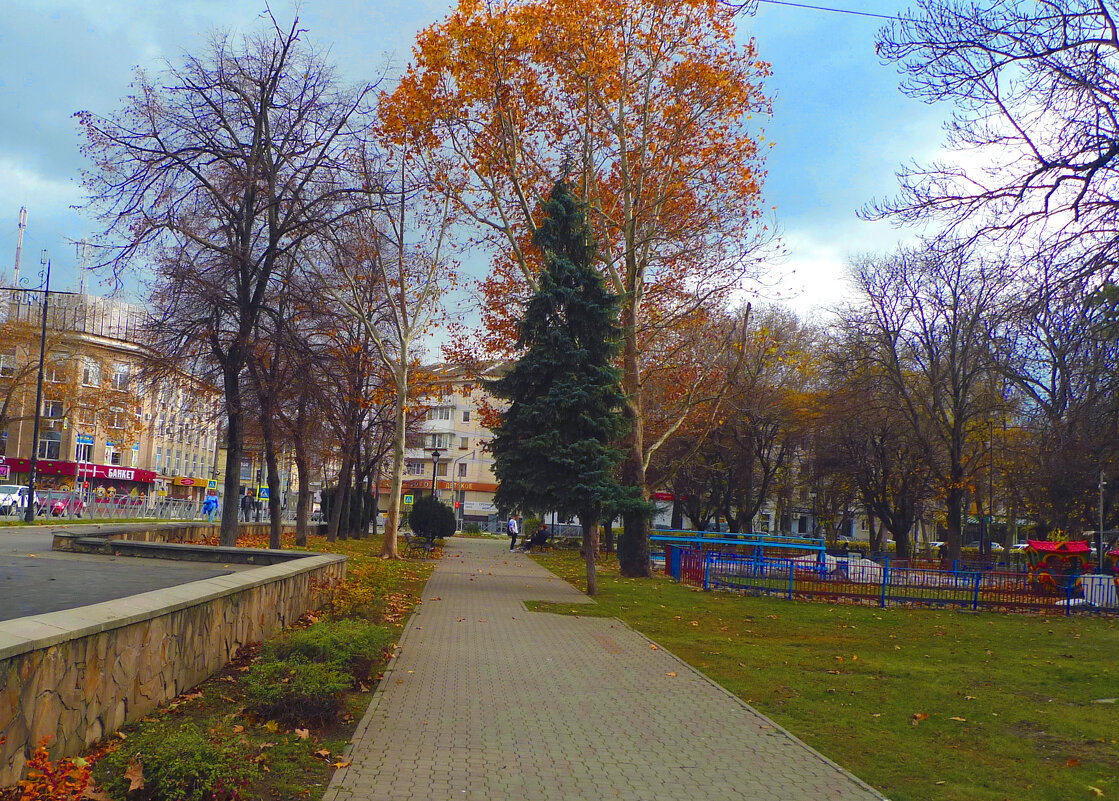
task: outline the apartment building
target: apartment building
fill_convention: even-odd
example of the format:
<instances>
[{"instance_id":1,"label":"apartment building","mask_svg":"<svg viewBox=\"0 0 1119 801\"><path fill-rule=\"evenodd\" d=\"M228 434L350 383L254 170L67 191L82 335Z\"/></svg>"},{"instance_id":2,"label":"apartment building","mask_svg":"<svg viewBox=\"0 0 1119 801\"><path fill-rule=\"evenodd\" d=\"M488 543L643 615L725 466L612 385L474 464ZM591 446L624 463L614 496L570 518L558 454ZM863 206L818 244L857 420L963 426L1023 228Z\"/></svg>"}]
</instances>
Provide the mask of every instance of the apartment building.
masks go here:
<instances>
[{"instance_id":1,"label":"apartment building","mask_svg":"<svg viewBox=\"0 0 1119 801\"><path fill-rule=\"evenodd\" d=\"M33 443L35 407L42 326L42 293L5 289L0 292L0 480L21 483L28 479L31 454L37 452L39 474L36 485L43 489L80 489L98 497L128 495L141 498L151 494L200 499L212 484L218 437L216 393L185 376L148 388L138 378L145 353L138 336L143 310L118 300L77 293L52 292L49 298L43 367L43 391L38 441Z\"/></svg>"},{"instance_id":2,"label":"apartment building","mask_svg":"<svg viewBox=\"0 0 1119 801\"><path fill-rule=\"evenodd\" d=\"M498 512L492 500L497 487L493 472L493 459L487 447L492 435L482 424L480 413L488 398L477 377L467 375L462 369L452 365L437 365L427 369L443 389L441 396L429 404L421 434L410 438L405 453L404 499L431 492L434 479L437 497L455 509L460 528L473 523L483 524L494 521ZM496 365L482 372L481 378L495 377ZM388 491L387 482L382 489Z\"/></svg>"}]
</instances>

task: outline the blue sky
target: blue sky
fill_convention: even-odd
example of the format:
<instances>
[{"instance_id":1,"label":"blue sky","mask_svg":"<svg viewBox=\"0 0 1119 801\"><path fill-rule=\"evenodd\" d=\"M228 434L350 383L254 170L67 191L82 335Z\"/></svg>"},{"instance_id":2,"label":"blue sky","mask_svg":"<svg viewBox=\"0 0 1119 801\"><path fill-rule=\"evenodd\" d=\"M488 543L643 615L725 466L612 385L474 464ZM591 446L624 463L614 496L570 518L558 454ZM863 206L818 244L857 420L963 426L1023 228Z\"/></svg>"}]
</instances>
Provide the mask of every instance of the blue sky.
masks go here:
<instances>
[{"instance_id":1,"label":"blue sky","mask_svg":"<svg viewBox=\"0 0 1119 801\"><path fill-rule=\"evenodd\" d=\"M784 299L804 314L835 303L848 294L843 281L845 259L862 252L889 250L913 235L884 224L859 221L855 212L869 200L894 193L896 168L909 159L927 160L938 152L945 109L928 106L901 95L895 70L879 63L874 51L874 34L884 20L762 3L756 15L740 19L740 35L756 37L761 57L773 64L774 117L764 125L771 142L765 204L775 206L786 255L772 266L773 279L764 296ZM73 113L84 108L103 115L115 111L128 92L135 65L157 70L163 58L176 61L181 53L203 47L209 31L222 27L244 32L256 26L261 5L245 0L180 0L174 4L139 0L5 0L5 18L0 34L0 275L9 275L14 259L18 210L22 204L29 209L21 272L37 284L40 249L50 249L53 287L77 287L75 248L69 242L91 235L94 224L71 206L81 203L79 139ZM354 79L375 75L388 63L404 66L416 32L442 18L451 4L445 0L305 0L299 13L314 39L328 46L343 75ZM900 13L907 5L899 0L835 0L818 3L886 15ZM271 5L279 18L289 19L293 8L281 0Z\"/></svg>"}]
</instances>

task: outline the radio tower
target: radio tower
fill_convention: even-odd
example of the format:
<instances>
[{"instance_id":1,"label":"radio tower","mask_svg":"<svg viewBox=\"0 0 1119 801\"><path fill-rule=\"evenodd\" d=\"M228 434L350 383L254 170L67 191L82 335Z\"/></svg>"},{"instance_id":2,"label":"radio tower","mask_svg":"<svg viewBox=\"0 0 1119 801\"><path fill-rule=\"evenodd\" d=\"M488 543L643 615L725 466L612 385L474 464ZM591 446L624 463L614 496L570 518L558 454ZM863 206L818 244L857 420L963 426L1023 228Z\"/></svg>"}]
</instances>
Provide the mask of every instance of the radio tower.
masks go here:
<instances>
[{"instance_id":1,"label":"radio tower","mask_svg":"<svg viewBox=\"0 0 1119 801\"><path fill-rule=\"evenodd\" d=\"M26 207L21 207L19 212L18 221L18 228L14 267L14 286L18 287L20 278L20 266L23 243L24 231L26 227L27 211Z\"/></svg>"},{"instance_id":2,"label":"radio tower","mask_svg":"<svg viewBox=\"0 0 1119 801\"><path fill-rule=\"evenodd\" d=\"M79 263L79 295L85 295L86 291L86 277L89 270L90 252L90 243L84 239L75 243L76 249L76 253Z\"/></svg>"}]
</instances>

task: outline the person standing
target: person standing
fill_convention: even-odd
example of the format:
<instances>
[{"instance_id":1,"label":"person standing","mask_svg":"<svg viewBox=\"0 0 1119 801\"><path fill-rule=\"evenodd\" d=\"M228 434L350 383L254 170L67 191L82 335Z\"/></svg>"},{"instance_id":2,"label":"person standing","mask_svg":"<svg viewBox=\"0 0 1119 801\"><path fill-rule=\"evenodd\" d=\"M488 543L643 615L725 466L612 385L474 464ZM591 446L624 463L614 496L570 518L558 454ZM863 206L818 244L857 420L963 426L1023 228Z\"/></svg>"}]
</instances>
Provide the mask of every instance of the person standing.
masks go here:
<instances>
[{"instance_id":1,"label":"person standing","mask_svg":"<svg viewBox=\"0 0 1119 801\"><path fill-rule=\"evenodd\" d=\"M511 515L508 524L508 533L511 538L510 551L514 550L520 530L520 517L516 515Z\"/></svg>"}]
</instances>

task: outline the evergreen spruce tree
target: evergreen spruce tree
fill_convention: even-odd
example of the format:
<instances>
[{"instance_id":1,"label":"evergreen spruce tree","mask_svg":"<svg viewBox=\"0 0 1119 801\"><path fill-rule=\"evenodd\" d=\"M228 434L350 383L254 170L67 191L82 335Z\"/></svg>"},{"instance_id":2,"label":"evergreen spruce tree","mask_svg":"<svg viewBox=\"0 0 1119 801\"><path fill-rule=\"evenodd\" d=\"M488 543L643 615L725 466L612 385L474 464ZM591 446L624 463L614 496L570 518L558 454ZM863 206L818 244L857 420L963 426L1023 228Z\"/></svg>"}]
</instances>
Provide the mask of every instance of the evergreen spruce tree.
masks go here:
<instances>
[{"instance_id":1,"label":"evergreen spruce tree","mask_svg":"<svg viewBox=\"0 0 1119 801\"><path fill-rule=\"evenodd\" d=\"M595 244L583 207L562 180L556 184L544 206L545 217L533 240L544 256L545 267L518 327L518 347L526 351L505 376L489 385L492 393L510 402L492 444L499 487L494 500L502 512L514 509L541 511L551 510L580 519L587 566L588 594L596 594L594 563L597 546L597 526L604 506L627 509L645 504L633 489L619 485L616 469L624 453L612 445L625 431L619 370L613 366L622 338L617 322L618 297L609 293L594 266Z\"/></svg>"}]
</instances>

